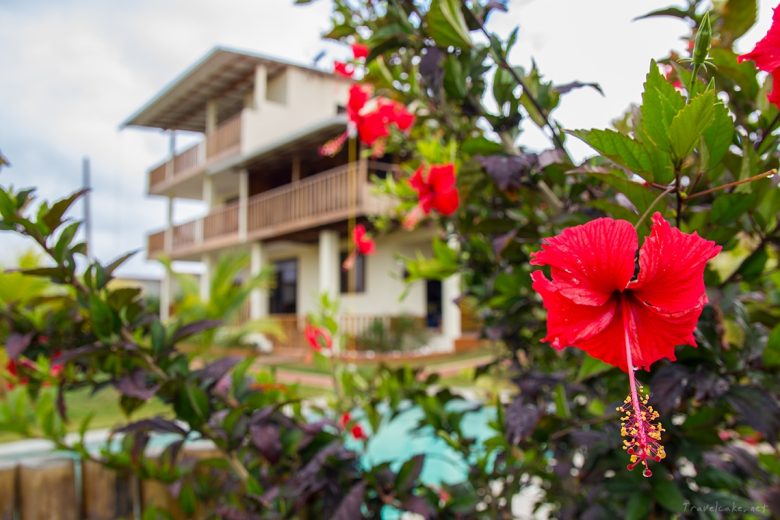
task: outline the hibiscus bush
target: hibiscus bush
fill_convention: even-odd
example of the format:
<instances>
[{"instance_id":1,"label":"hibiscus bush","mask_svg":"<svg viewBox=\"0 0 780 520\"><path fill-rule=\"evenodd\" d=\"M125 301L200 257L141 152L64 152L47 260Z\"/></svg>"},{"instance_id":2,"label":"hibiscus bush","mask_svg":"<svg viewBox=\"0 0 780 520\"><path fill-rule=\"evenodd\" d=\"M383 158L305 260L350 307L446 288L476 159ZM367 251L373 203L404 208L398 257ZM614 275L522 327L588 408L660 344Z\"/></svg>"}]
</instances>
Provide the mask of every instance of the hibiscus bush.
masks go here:
<instances>
[{"instance_id":1,"label":"hibiscus bush","mask_svg":"<svg viewBox=\"0 0 780 520\"><path fill-rule=\"evenodd\" d=\"M780 276L777 268L780 233L780 190L777 185L779 98L773 82L780 67L780 15L752 52L738 57L733 45L756 22L756 1L689 2L646 15L677 17L690 49L685 57L671 53L648 64L641 104L627 108L610 129L570 129L554 115L562 97L575 88L600 88L592 83L555 84L543 78L543 64L521 67L510 62L518 30L505 35L490 31L490 17L503 3L453 0L356 2L335 0L330 38L352 45L354 60L334 65L337 72L353 77L344 135L322 146L325 154L360 142L365 156L387 155L397 163L397 173L375 180L377 191L399 200L395 213L354 228L352 251L344 268L376 250L371 235L428 225L438 230L431 257L405 259L409 281L460 276L463 296L480 316L483 336L503 350L476 374L509 369L513 387L477 403L410 368L382 368L371 374L349 368L328 354L342 338L337 328L337 304L327 301L305 330L318 362L330 366L336 395L326 403L303 405L295 389L278 385L270 373L249 371L250 362L224 358L199 367L176 347L181 340L217 325L213 322L161 324L131 289L109 289L106 284L123 260L76 269L85 247L74 239L79 225L62 219L79 194L32 209L31 190L0 189L1 227L32 237L48 255L50 266L26 271L26 275L50 278L61 291L7 303L0 318L0 334L15 372L7 375L2 423L36 427L59 444L118 468L167 482L187 514L197 510L218 518L375 518L408 510L427 518L512 518L515 502L531 502L534 513L558 518L767 517L780 515L778 372L780 368ZM145 419L124 425L122 449L93 453L82 444L64 446L64 393L73 388L115 386L128 413L152 396L170 404L176 419ZM433 455L409 453L403 460L382 463L360 455L395 417L416 412L418 431L447 446L463 469L460 481L433 482L422 477ZM183 456L182 446L194 437L212 440L220 455L196 462ZM159 458L147 458L143 449L156 431L172 434L177 440ZM533 150L523 144L528 125L538 126L550 140L549 148ZM584 159L573 158L566 147L572 138L586 142L594 152ZM484 436L468 428L479 417L486 422Z\"/></svg>"}]
</instances>

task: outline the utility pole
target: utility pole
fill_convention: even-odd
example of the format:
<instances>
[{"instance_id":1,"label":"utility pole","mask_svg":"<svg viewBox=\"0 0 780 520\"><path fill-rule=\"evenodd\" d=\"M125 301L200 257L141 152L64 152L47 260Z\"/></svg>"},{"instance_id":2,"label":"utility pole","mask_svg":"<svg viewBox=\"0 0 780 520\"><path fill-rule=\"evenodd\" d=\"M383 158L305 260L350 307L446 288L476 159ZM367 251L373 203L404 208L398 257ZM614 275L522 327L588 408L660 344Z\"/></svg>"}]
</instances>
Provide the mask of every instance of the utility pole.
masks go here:
<instances>
[{"instance_id":1,"label":"utility pole","mask_svg":"<svg viewBox=\"0 0 780 520\"><path fill-rule=\"evenodd\" d=\"M91 232L91 217L90 202L91 194L90 165L89 157L85 156L82 162L82 179L83 189L87 190L83 198L85 243L86 247L87 257L90 262L93 260L92 239Z\"/></svg>"}]
</instances>

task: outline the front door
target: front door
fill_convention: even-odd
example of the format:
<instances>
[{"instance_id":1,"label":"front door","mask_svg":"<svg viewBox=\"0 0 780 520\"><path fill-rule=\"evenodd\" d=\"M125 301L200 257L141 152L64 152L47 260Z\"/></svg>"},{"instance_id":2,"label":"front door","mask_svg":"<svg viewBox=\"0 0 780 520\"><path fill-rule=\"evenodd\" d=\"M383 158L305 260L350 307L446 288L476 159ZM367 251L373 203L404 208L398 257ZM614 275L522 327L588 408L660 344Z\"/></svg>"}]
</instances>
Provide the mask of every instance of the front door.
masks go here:
<instances>
[{"instance_id":1,"label":"front door","mask_svg":"<svg viewBox=\"0 0 780 520\"><path fill-rule=\"evenodd\" d=\"M298 270L298 259L289 259L274 262L275 278L275 287L270 291L269 298L269 310L271 314L297 314L297 292Z\"/></svg>"}]
</instances>

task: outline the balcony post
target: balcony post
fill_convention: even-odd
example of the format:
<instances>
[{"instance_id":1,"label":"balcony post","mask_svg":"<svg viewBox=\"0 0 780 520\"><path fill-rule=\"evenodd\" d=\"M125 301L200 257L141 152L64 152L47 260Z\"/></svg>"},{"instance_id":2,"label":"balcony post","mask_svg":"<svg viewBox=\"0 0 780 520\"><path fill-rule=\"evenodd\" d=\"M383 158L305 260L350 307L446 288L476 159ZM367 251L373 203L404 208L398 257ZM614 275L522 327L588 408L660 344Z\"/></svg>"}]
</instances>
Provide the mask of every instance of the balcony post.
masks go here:
<instances>
[{"instance_id":1,"label":"balcony post","mask_svg":"<svg viewBox=\"0 0 780 520\"><path fill-rule=\"evenodd\" d=\"M238 227L239 241L243 243L247 241L248 221L248 207L249 185L248 171L246 169L242 169L239 174L239 190L238 213Z\"/></svg>"},{"instance_id":2,"label":"balcony post","mask_svg":"<svg viewBox=\"0 0 780 520\"><path fill-rule=\"evenodd\" d=\"M173 286L171 273L166 269L163 274L160 284L159 307L159 313L161 322L166 322L170 317L170 308L173 297L172 284Z\"/></svg>"},{"instance_id":3,"label":"balcony post","mask_svg":"<svg viewBox=\"0 0 780 520\"><path fill-rule=\"evenodd\" d=\"M164 251L170 254L173 248L173 223L174 205L174 201L173 197L167 197L166 226L164 234Z\"/></svg>"},{"instance_id":4,"label":"balcony post","mask_svg":"<svg viewBox=\"0 0 780 520\"><path fill-rule=\"evenodd\" d=\"M206 117L205 128L207 137L213 133L216 130L217 126L218 111L216 99L208 99L206 105Z\"/></svg>"},{"instance_id":5,"label":"balcony post","mask_svg":"<svg viewBox=\"0 0 780 520\"><path fill-rule=\"evenodd\" d=\"M331 298L335 299L339 293L340 278L339 263L340 256L338 232L333 230L321 230L319 236L319 288L321 293L327 293Z\"/></svg>"},{"instance_id":6,"label":"balcony post","mask_svg":"<svg viewBox=\"0 0 780 520\"><path fill-rule=\"evenodd\" d=\"M255 288L250 295L250 319L254 320L264 317L268 315L268 295L266 290L261 288ZM265 252L262 242L258 241L252 243L250 247L251 258L250 259L250 273L252 277L257 276L262 270L266 263Z\"/></svg>"},{"instance_id":7,"label":"balcony post","mask_svg":"<svg viewBox=\"0 0 780 520\"><path fill-rule=\"evenodd\" d=\"M461 337L462 332L461 325L461 312L457 300L461 295L461 279L459 274L455 274L442 281L442 335L454 346L454 341ZM450 247L456 247L456 244L450 241Z\"/></svg>"},{"instance_id":8,"label":"balcony post","mask_svg":"<svg viewBox=\"0 0 780 520\"><path fill-rule=\"evenodd\" d=\"M214 208L215 204L215 198L213 178L207 174L204 178L203 183L203 192L202 199L206 202L208 210L210 211Z\"/></svg>"},{"instance_id":9,"label":"balcony post","mask_svg":"<svg viewBox=\"0 0 780 520\"><path fill-rule=\"evenodd\" d=\"M296 183L300 181L301 171L301 161L300 156L296 154L292 159L292 168L291 179L292 183Z\"/></svg>"},{"instance_id":10,"label":"balcony post","mask_svg":"<svg viewBox=\"0 0 780 520\"><path fill-rule=\"evenodd\" d=\"M200 299L205 302L210 300L211 281L213 269L213 257L209 254L204 254L202 257L202 262L204 269L200 279Z\"/></svg>"},{"instance_id":11,"label":"balcony post","mask_svg":"<svg viewBox=\"0 0 780 520\"><path fill-rule=\"evenodd\" d=\"M254 106L256 110L261 108L266 99L267 79L267 68L263 65L258 65L255 69L254 94Z\"/></svg>"},{"instance_id":12,"label":"balcony post","mask_svg":"<svg viewBox=\"0 0 780 520\"><path fill-rule=\"evenodd\" d=\"M175 164L174 162L176 154L176 131L172 128L169 132L169 157L166 163L165 168L165 177L166 181L170 180L174 175L174 168Z\"/></svg>"}]
</instances>

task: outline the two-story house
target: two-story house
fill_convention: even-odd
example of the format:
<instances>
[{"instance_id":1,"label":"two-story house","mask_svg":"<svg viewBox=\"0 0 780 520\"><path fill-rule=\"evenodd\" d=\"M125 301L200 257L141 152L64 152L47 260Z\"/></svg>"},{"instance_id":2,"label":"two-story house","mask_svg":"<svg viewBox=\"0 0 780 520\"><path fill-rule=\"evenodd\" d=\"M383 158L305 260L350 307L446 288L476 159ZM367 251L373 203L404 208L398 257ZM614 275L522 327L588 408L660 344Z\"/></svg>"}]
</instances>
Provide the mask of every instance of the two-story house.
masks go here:
<instances>
[{"instance_id":1,"label":"two-story house","mask_svg":"<svg viewBox=\"0 0 780 520\"><path fill-rule=\"evenodd\" d=\"M251 251L251 275L270 265L275 270L277 283L271 290L257 290L251 295L248 315L253 319L275 314L291 331L301 331L307 313L316 311L322 291L341 300L343 330L357 335L375 319L388 320L401 314L417 316L434 331L433 344L445 348L461 335L459 307L452 301L460 294L457 276L443 282L417 282L406 288L400 257L430 251L430 230L392 233L378 238L376 254L359 259L350 277L340 269L347 249L348 219L362 219L385 210L390 202L373 194L368 181L371 174L391 174L391 165L364 160L349 163L345 151L333 158L320 156L319 146L343 132L347 123L344 111L350 81L328 72L253 53L216 48L180 75L123 123L122 127L151 127L170 133L170 155L148 170L148 194L167 198L167 219L164 228L148 235L148 258L165 255L175 261L202 262L201 297L208 298L209 280L217 256L230 249L241 248ZM202 217L185 222L173 222L173 209L176 199L205 200L207 211ZM200 132L202 141L182 151L176 148L176 132ZM167 320L171 302L171 280L166 277L161 284L161 315Z\"/></svg>"}]
</instances>

